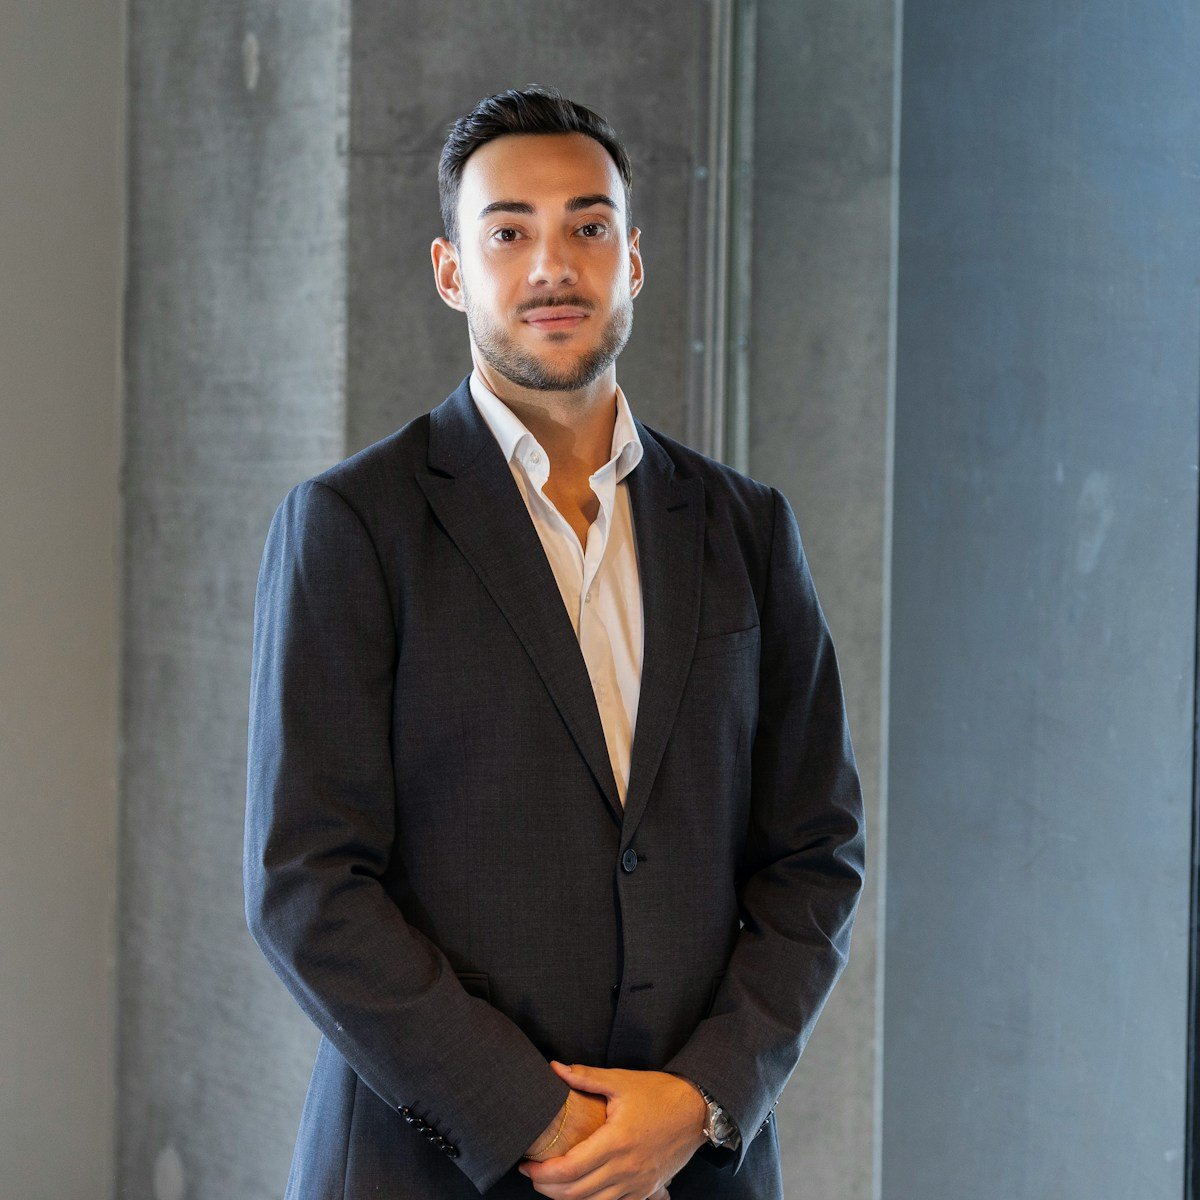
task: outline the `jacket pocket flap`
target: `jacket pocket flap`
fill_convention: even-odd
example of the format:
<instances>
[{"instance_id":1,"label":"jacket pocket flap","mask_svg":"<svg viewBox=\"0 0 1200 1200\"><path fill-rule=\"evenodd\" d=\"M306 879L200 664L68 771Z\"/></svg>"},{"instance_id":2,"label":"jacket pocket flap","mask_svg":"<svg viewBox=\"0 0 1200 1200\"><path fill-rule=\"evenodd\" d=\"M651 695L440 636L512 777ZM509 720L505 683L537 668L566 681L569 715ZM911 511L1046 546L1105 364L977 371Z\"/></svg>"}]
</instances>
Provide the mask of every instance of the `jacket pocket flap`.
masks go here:
<instances>
[{"instance_id":1,"label":"jacket pocket flap","mask_svg":"<svg viewBox=\"0 0 1200 1200\"><path fill-rule=\"evenodd\" d=\"M486 973L478 972L455 972L465 991L471 995L490 1003L490 982L489 977Z\"/></svg>"},{"instance_id":2,"label":"jacket pocket flap","mask_svg":"<svg viewBox=\"0 0 1200 1200\"><path fill-rule=\"evenodd\" d=\"M756 624L745 628L732 631L701 636L696 641L693 660L715 654L737 651L758 642L760 626Z\"/></svg>"}]
</instances>

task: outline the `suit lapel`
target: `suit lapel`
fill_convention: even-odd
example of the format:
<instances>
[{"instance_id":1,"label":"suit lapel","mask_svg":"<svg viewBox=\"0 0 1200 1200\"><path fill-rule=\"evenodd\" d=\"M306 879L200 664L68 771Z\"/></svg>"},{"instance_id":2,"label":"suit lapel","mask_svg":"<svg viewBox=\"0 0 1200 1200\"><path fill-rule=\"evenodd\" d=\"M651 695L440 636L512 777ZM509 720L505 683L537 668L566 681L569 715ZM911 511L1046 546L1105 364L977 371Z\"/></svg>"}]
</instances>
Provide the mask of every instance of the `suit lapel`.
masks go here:
<instances>
[{"instance_id":1,"label":"suit lapel","mask_svg":"<svg viewBox=\"0 0 1200 1200\"><path fill-rule=\"evenodd\" d=\"M622 847L627 846L644 811L668 739L672 731L697 638L704 541L704 501L702 480L675 478L673 462L646 427L634 418L644 450L643 458L627 477L638 558L643 610L644 642L641 680L622 833Z\"/></svg>"},{"instance_id":2,"label":"suit lapel","mask_svg":"<svg viewBox=\"0 0 1200 1200\"><path fill-rule=\"evenodd\" d=\"M703 543L703 485L699 479L675 479L672 461L645 426L635 418L644 458L627 477L643 599L644 646L642 676L625 810L621 806L587 667L549 563L510 468L469 393L469 374L449 397L430 413L429 469L416 475L435 513L519 637L598 784L613 820L622 827L622 846L626 845L644 810L677 711L696 638Z\"/></svg>"}]
</instances>

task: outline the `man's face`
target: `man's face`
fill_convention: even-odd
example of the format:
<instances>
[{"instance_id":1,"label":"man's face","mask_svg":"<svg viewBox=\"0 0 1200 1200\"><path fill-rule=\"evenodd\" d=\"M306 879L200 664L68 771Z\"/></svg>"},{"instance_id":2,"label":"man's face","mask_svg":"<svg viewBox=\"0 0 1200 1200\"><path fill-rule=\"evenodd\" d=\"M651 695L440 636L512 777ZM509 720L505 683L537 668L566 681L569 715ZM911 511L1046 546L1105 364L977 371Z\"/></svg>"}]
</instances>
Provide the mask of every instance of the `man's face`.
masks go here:
<instances>
[{"instance_id":1,"label":"man's face","mask_svg":"<svg viewBox=\"0 0 1200 1200\"><path fill-rule=\"evenodd\" d=\"M453 306L466 312L471 339L485 363L514 384L534 390L575 391L587 386L607 370L627 343L632 328L633 300L643 281L637 229L626 238L623 187L615 162L598 142L584 134L504 135L478 148L464 165L459 198L459 253L437 256L436 245L452 249L443 238L434 243L440 294Z\"/></svg>"}]
</instances>

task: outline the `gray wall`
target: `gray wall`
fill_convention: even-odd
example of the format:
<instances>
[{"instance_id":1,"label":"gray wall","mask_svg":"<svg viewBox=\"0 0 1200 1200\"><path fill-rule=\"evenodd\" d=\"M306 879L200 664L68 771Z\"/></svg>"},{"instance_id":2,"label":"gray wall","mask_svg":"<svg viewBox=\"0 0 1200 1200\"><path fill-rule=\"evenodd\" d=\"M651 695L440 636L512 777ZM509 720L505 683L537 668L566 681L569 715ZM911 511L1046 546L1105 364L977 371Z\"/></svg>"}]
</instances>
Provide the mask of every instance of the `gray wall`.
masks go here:
<instances>
[{"instance_id":1,"label":"gray wall","mask_svg":"<svg viewBox=\"0 0 1200 1200\"><path fill-rule=\"evenodd\" d=\"M123 29L117 0L66 0L53 4L0 4L0 623L0 1085L0 1196L23 1200L91 1200L111 1194L113 1172L115 863L117 804L117 575L122 211Z\"/></svg>"},{"instance_id":2,"label":"gray wall","mask_svg":"<svg viewBox=\"0 0 1200 1200\"><path fill-rule=\"evenodd\" d=\"M641 419L687 441L688 309L696 283L695 235L702 218L695 178L709 133L710 5L610 4L608 20L595 23L584 0L540 8L532 31L527 3L492 5L488 22L477 22L474 4L383 4L357 0L354 6L349 233L348 450L357 449L438 402L471 369L464 317L444 306L434 291L428 244L439 233L435 164L450 120L483 95L532 81L554 85L609 117L628 147L635 168L633 208L646 270L632 338L617 367L621 385ZM894 9L892 0L835 0L804 8L775 0L757 5L753 213L753 226L750 395L750 473L780 486L794 501L839 651L873 828L878 810L884 485L892 191ZM875 895L865 896L851 960L778 1110L787 1187L846 1200L866 1200L872 1193L876 1014Z\"/></svg>"},{"instance_id":3,"label":"gray wall","mask_svg":"<svg viewBox=\"0 0 1200 1200\"><path fill-rule=\"evenodd\" d=\"M1197 103L1187 9L906 3L892 599L888 599L887 229L891 156L893 11L879 2L795 6L764 0L758 6L749 470L792 497L839 651L872 820L870 878L849 967L780 1107L789 1195L867 1196L874 1142L883 1200L1172 1197L1182 1191L1197 439ZM286 487L438 401L469 367L462 319L435 299L427 252L437 224L433 166L445 122L476 96L517 82L556 82L611 115L634 149L648 273L621 382L650 423L682 431L682 306L703 33L661 6L623 4L598 55L576 5L556 6L543 40L508 47L511 75L472 75L471 18L432 8L393 28L394 6L356 5L354 87L346 6L167 10L136 0L130 9L128 378L122 535L118 518L122 35L120 6L65 4L0 12L0 150L11 171L0 211L0 457L4 470L0 669L1 961L0 1194L60 1200L111 1194L115 1130L121 1146L117 1194L160 1199L278 1195L316 1038L247 938L239 878L250 601L265 522ZM122 744L120 1112L113 1118L116 754ZM889 808L886 1011L874 1005L885 809ZM116 546L124 544L123 738L117 739ZM885 1029L882 1141L869 1122L879 1020ZM557 78L544 66L564 48L607 69ZM891 624L890 720L876 734ZM616 61L638 79L637 104L611 75ZM491 59L492 27L476 34L475 58ZM520 22L528 6L512 2L491 15ZM666 132L645 114L687 112Z\"/></svg>"},{"instance_id":4,"label":"gray wall","mask_svg":"<svg viewBox=\"0 0 1200 1200\"><path fill-rule=\"evenodd\" d=\"M822 1015L777 1112L788 1195L867 1200L873 1193L879 904L884 802L881 785L882 639L892 242L895 9L893 0L821 0L800 5L787 0L759 0L756 75L749 413L749 473L780 487L793 502L815 582L836 645L868 815L867 882L855 927L849 964Z\"/></svg>"},{"instance_id":5,"label":"gray wall","mask_svg":"<svg viewBox=\"0 0 1200 1200\"><path fill-rule=\"evenodd\" d=\"M347 15L335 5L308 0L282 5L164 5L137 0L131 5L129 233L123 662L123 799L121 829L119 1195L158 1200L249 1200L280 1195L310 1064L304 1045L310 1029L256 949L245 926L241 877L249 652L255 578L269 516L289 485L343 456Z\"/></svg>"},{"instance_id":6,"label":"gray wall","mask_svg":"<svg viewBox=\"0 0 1200 1200\"><path fill-rule=\"evenodd\" d=\"M698 153L708 138L709 5L621 4L600 23L582 1L538 8L511 0L480 19L477 5L357 3L339 15L311 3L271 13L171 9L137 0L132 6L127 587L122 919L121 1187L157 1197L273 1196L285 1177L316 1038L244 933L239 879L249 633L254 575L269 514L288 486L436 405L471 368L464 318L438 299L428 245L440 233L435 162L450 121L485 94L532 81L556 85L611 117L635 160L634 212L648 274L619 376L635 410L651 424L684 436L689 321L695 317ZM828 169L851 172L864 204L846 210L836 193L808 200L842 244L824 260L819 284L858 312L838 333L818 320L801 356L820 378L822 326L856 365L852 378L805 389L782 386L772 340L793 344L790 323L764 323L753 447L764 476L796 498L840 646L870 789L877 774L882 443L891 105L890 10L862 8L878 42L863 77L843 78L840 66L813 80L802 113L789 107L786 57L771 60L764 102L780 106L783 137L820 122L820 79L848 103L866 78L859 138ZM870 1184L875 964L870 904L866 905L854 969L810 1049L812 1064L779 1106L790 1177L839 1181L839 1196L866 1197ZM818 404L813 430L830 421L844 480L834 499L804 476L822 465L815 441L794 460L769 457L772 421L796 437L794 404ZM786 169L767 176L761 246L764 305L782 295L769 268L781 238L792 255L812 250L783 213L796 178ZM778 7L766 27L784 54L813 34ZM840 24L827 53L849 63L859 31L854 21ZM812 135L830 151L846 130L827 126ZM769 162L800 147L764 142ZM864 391L858 409L842 412L846 395ZM872 429L854 442L855 413ZM821 527L841 521L850 538Z\"/></svg>"},{"instance_id":7,"label":"gray wall","mask_svg":"<svg viewBox=\"0 0 1200 1200\"><path fill-rule=\"evenodd\" d=\"M1159 5L905 2L896 407L882 1195L888 1200L1179 1200L1183 1187L1196 578L1200 93L1194 8L1179 1Z\"/></svg>"},{"instance_id":8,"label":"gray wall","mask_svg":"<svg viewBox=\"0 0 1200 1200\"><path fill-rule=\"evenodd\" d=\"M440 151L451 122L486 95L534 82L553 87L606 115L627 146L635 169L632 206L645 268L645 283L635 303L634 333L617 366L621 385L640 418L679 436L684 426L689 209L695 141L706 117L701 74L707 3L665 5L636 0L607 5L601 21L589 0L543 5L514 0L491 3L483 20L477 3L419 0L401 5L377 0L354 0L349 230L347 452L372 442L441 401L472 368L465 316L445 306L435 291L430 242L442 234L435 175Z\"/></svg>"}]
</instances>

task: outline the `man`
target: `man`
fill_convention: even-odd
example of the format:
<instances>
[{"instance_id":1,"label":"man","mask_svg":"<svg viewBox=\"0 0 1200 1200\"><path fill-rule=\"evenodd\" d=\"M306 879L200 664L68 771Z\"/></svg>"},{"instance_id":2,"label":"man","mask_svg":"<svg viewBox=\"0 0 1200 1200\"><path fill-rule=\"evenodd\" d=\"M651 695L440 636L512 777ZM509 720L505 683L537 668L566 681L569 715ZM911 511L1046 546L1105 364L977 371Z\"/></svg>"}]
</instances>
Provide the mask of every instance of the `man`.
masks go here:
<instances>
[{"instance_id":1,"label":"man","mask_svg":"<svg viewBox=\"0 0 1200 1200\"><path fill-rule=\"evenodd\" d=\"M863 809L835 655L786 497L689 448L636 419L614 375L643 278L627 154L600 116L536 86L490 97L452 127L438 172L445 234L430 247L439 295L467 317L473 372L435 409L287 493L270 523L257 589L251 681L245 875L247 923L267 958L321 1034L288 1182L288 1200L566 1196L597 1200L783 1197L773 1108L845 963L863 876Z\"/></svg>"}]
</instances>

